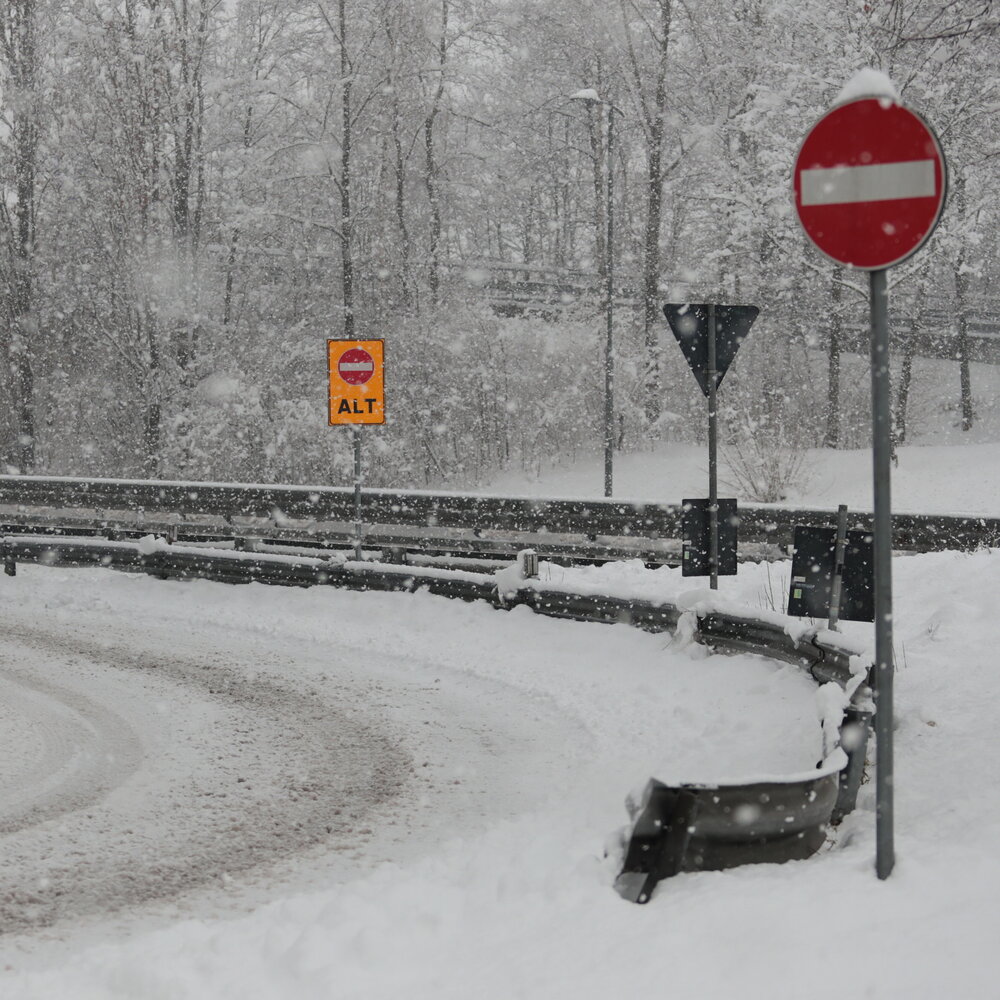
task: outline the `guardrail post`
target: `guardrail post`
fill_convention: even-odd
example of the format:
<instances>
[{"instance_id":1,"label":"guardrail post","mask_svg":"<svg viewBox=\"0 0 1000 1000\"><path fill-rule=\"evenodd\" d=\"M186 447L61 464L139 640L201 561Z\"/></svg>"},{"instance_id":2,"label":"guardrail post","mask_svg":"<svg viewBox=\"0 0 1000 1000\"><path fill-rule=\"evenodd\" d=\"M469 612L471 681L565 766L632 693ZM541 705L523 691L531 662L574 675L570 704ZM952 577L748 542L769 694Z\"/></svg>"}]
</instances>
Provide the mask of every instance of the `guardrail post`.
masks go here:
<instances>
[{"instance_id":1,"label":"guardrail post","mask_svg":"<svg viewBox=\"0 0 1000 1000\"><path fill-rule=\"evenodd\" d=\"M527 549L518 552L517 563L519 572L522 579L537 579L539 574L539 562L536 550Z\"/></svg>"},{"instance_id":2,"label":"guardrail post","mask_svg":"<svg viewBox=\"0 0 1000 1000\"><path fill-rule=\"evenodd\" d=\"M841 725L841 746L848 758L848 763L840 773L838 795L831 819L834 824L838 823L855 808L859 789L863 779L872 717L871 712L851 706L845 709L843 721Z\"/></svg>"},{"instance_id":3,"label":"guardrail post","mask_svg":"<svg viewBox=\"0 0 1000 1000\"><path fill-rule=\"evenodd\" d=\"M829 630L836 630L839 622L840 609L842 598L842 591L847 529L847 505L840 504L838 508L833 580L832 578L831 596L828 626Z\"/></svg>"},{"instance_id":4,"label":"guardrail post","mask_svg":"<svg viewBox=\"0 0 1000 1000\"><path fill-rule=\"evenodd\" d=\"M12 577L16 576L16 561L11 550L11 546L5 541L0 544L0 554L3 560L5 574Z\"/></svg>"}]
</instances>

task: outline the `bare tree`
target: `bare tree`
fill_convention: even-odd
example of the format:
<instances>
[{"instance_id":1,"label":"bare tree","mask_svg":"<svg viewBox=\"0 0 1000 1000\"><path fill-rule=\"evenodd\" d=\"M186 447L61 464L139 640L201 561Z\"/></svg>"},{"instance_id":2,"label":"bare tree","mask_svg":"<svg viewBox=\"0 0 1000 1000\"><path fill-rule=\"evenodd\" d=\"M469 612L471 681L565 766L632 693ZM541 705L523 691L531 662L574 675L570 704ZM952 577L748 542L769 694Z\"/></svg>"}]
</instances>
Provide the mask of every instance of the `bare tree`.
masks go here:
<instances>
[{"instance_id":1,"label":"bare tree","mask_svg":"<svg viewBox=\"0 0 1000 1000\"><path fill-rule=\"evenodd\" d=\"M31 473L35 463L35 401L33 355L39 331L36 303L36 213L40 107L38 86L39 56L37 48L37 0L5 0L0 6L0 47L5 73L2 119L8 133L10 174L3 178L3 199L0 205L4 240L6 244L9 293L8 322L8 345L13 403L15 444L11 449L21 473Z\"/></svg>"},{"instance_id":2,"label":"bare tree","mask_svg":"<svg viewBox=\"0 0 1000 1000\"><path fill-rule=\"evenodd\" d=\"M435 50L435 60L420 75L428 103L423 125L424 147L424 180L426 188L430 215L429 236L429 259L428 270L431 301L436 306L439 300L442 262L441 257L442 215L439 170L435 133L435 125L441 112L445 88L448 51L449 0L440 0L438 29Z\"/></svg>"},{"instance_id":3,"label":"bare tree","mask_svg":"<svg viewBox=\"0 0 1000 1000\"><path fill-rule=\"evenodd\" d=\"M641 251L642 269L642 309L643 341L646 353L646 374L643 388L645 417L649 425L656 425L662 410L661 356L659 334L663 324L660 289L662 257L660 247L663 216L663 191L666 178L679 162L680 156L670 164L664 164L665 119L668 108L668 76L673 8L673 0L655 0L651 17L633 0L620 0L625 26L633 92L639 109L646 148L646 217ZM648 36L655 58L652 88L647 84L645 67L641 63L629 27L633 17L639 20Z\"/></svg>"}]
</instances>

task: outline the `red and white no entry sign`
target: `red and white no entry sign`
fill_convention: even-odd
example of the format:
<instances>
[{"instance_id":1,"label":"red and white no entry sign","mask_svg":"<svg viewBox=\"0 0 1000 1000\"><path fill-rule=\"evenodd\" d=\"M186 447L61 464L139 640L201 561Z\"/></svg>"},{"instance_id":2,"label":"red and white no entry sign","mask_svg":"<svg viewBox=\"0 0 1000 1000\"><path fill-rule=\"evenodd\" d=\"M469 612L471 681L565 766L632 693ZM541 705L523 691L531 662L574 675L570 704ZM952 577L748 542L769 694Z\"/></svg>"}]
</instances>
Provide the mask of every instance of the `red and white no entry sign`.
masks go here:
<instances>
[{"instance_id":1,"label":"red and white no entry sign","mask_svg":"<svg viewBox=\"0 0 1000 1000\"><path fill-rule=\"evenodd\" d=\"M373 376L375 369L374 359L369 352L361 348L356 347L346 350L340 357L337 367L338 372L341 378L350 385L362 385L368 382Z\"/></svg>"},{"instance_id":2,"label":"red and white no entry sign","mask_svg":"<svg viewBox=\"0 0 1000 1000\"><path fill-rule=\"evenodd\" d=\"M865 97L835 107L816 123L801 146L794 168L795 203L799 219L810 240L825 254L840 263L867 270L880 270L901 262L915 252L928 238L943 211L946 191L946 171L943 153L934 133L918 115L887 97Z\"/></svg>"}]
</instances>

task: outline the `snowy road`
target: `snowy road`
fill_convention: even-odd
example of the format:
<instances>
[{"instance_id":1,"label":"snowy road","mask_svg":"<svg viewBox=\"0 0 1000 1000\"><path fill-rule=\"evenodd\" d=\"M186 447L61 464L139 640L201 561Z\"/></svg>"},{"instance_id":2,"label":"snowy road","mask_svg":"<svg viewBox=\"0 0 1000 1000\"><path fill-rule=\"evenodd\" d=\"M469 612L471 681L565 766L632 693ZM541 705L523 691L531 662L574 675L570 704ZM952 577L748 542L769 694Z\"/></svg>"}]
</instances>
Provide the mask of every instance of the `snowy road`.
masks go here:
<instances>
[{"instance_id":1,"label":"snowy road","mask_svg":"<svg viewBox=\"0 0 1000 1000\"><path fill-rule=\"evenodd\" d=\"M473 830L517 799L529 804L561 770L546 770L539 731L561 746L584 738L578 724L542 702L486 680L441 686L435 664L382 651L370 656L338 643L330 648L283 630L280 648L253 629L173 614L96 616L75 610L59 598L45 610L8 603L0 630L0 720L8 749L0 786L0 934L7 935L82 917L101 917L198 888L206 898L271 895L298 864L340 879L358 871L360 859L398 857L460 823ZM157 597L146 580L111 578L106 582ZM537 781L509 768L521 756L530 757ZM474 788L462 782L464 770L479 777Z\"/></svg>"},{"instance_id":2,"label":"snowy road","mask_svg":"<svg viewBox=\"0 0 1000 1000\"><path fill-rule=\"evenodd\" d=\"M365 691L350 689L342 678L335 691L277 683L258 671L252 645L218 645L211 654L187 632L166 637L151 630L79 623L70 635L62 625L7 620L2 630L1 672L7 730L22 734L0 789L0 827L6 835L0 865L0 933L98 912L106 912L229 877L267 861L329 841L337 848L355 847L370 837L370 810L393 796L402 784L408 757L374 721L344 709L353 702L364 703Z\"/></svg>"}]
</instances>

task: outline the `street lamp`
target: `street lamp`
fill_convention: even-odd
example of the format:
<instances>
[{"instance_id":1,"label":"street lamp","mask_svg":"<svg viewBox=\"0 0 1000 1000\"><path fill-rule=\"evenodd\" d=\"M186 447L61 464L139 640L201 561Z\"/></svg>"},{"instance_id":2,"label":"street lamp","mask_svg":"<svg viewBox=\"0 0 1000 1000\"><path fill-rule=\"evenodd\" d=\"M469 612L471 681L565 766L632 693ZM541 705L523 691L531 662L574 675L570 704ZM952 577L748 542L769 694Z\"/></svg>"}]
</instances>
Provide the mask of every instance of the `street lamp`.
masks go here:
<instances>
[{"instance_id":1,"label":"street lamp","mask_svg":"<svg viewBox=\"0 0 1000 1000\"><path fill-rule=\"evenodd\" d=\"M613 491L614 414L613 408L614 392L614 340L613 336L614 290L613 280L614 270L613 238L614 234L613 167L613 120L615 111L620 111L612 102L601 98L595 89L585 88L570 95L570 100L577 100L606 109L607 117L607 137L605 149L605 185L606 209L605 216L606 228L604 269L605 273L605 308L606 330L605 360L604 421L604 497L612 497Z\"/></svg>"}]
</instances>

